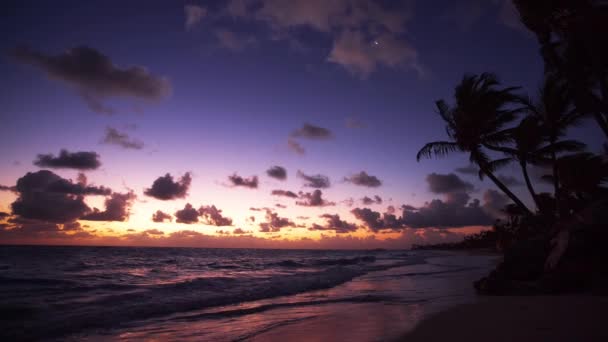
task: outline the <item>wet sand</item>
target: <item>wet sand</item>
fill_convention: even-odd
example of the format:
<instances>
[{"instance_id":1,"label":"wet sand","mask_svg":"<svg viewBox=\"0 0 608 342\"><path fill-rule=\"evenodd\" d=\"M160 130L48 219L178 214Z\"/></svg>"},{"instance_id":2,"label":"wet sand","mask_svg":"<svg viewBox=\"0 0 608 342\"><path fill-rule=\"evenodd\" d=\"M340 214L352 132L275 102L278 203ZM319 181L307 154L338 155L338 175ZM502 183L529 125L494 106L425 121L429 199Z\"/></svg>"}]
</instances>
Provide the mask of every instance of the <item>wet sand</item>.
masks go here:
<instances>
[{"instance_id":1,"label":"wet sand","mask_svg":"<svg viewBox=\"0 0 608 342\"><path fill-rule=\"evenodd\" d=\"M423 320L414 330L397 340L400 341L414 342L423 341L430 342L437 341L465 341L469 342L484 341L584 341L588 342L601 341L608 341L608 322L605 315L608 309L608 297L576 295L567 296L491 297L480 297L476 303L457 306Z\"/></svg>"}]
</instances>

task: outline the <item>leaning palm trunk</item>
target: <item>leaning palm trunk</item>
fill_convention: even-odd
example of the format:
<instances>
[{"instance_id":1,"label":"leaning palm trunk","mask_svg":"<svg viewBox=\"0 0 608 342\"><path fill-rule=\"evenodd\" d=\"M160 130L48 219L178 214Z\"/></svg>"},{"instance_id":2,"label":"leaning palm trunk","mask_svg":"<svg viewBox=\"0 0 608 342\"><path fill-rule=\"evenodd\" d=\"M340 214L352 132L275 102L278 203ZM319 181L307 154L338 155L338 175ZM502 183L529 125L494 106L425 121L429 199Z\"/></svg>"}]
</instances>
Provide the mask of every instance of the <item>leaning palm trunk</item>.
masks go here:
<instances>
[{"instance_id":1,"label":"leaning palm trunk","mask_svg":"<svg viewBox=\"0 0 608 342\"><path fill-rule=\"evenodd\" d=\"M525 181L527 187L534 201L536 206L539 211L541 210L536 192L535 191L530 180L529 175L527 169L527 163L525 162L520 162L520 164Z\"/></svg>"},{"instance_id":2,"label":"leaning palm trunk","mask_svg":"<svg viewBox=\"0 0 608 342\"><path fill-rule=\"evenodd\" d=\"M560 203L561 199L559 184L559 174L557 164L557 156L555 151L552 151L551 154L552 163L553 179L554 192L555 212L556 218L559 219L561 215L561 207ZM555 140L551 140L551 144L555 144Z\"/></svg>"},{"instance_id":3,"label":"leaning palm trunk","mask_svg":"<svg viewBox=\"0 0 608 342\"><path fill-rule=\"evenodd\" d=\"M502 191L521 209L528 215L532 215L532 213L518 197L512 192L496 177L494 175L487 167L487 166L480 162L480 170L489 178L493 181L498 188Z\"/></svg>"}]
</instances>

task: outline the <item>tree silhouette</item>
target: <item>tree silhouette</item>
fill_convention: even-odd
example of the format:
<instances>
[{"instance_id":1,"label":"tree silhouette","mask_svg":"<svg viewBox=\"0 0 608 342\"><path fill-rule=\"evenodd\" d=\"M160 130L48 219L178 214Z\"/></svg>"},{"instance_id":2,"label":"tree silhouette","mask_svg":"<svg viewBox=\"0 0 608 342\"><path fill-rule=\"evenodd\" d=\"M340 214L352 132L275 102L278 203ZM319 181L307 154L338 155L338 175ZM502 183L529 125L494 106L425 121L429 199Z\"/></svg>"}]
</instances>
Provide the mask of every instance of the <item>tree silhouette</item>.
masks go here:
<instances>
[{"instance_id":1,"label":"tree silhouette","mask_svg":"<svg viewBox=\"0 0 608 342\"><path fill-rule=\"evenodd\" d=\"M532 213L519 198L493 174L496 164L490 162L490 158L484 149L490 146L500 147L509 142L512 138L505 126L515 120L517 115L523 108L518 106L520 97L514 93L519 87L499 88L500 83L495 75L490 73L484 73L480 75L465 75L462 80L455 88L455 105L451 108L443 99L436 102L439 114L446 125L445 129L448 136L451 140L430 142L420 149L417 155L418 162L421 158L440 157L456 151L469 153L470 161L477 164L481 172L493 181L499 189L503 192L527 214Z\"/></svg>"}]
</instances>

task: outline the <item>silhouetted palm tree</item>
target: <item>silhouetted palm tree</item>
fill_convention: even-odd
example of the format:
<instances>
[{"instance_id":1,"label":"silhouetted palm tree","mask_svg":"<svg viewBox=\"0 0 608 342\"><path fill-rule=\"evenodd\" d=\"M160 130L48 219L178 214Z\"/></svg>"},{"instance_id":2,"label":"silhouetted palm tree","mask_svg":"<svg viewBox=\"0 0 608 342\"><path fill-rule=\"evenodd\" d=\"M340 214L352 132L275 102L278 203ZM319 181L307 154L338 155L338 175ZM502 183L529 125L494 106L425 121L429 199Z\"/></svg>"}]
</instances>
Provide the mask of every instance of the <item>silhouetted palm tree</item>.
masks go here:
<instances>
[{"instance_id":1,"label":"silhouetted palm tree","mask_svg":"<svg viewBox=\"0 0 608 342\"><path fill-rule=\"evenodd\" d=\"M536 101L529 99L524 99L527 108L528 114L536 119L540 123L542 131L548 141L550 157L553 173L554 196L556 200L555 206L557 215L559 216L560 204L559 176L557 166L557 153L566 151L575 152L580 151L584 148L584 144L574 140L569 140L562 142L559 141L566 133L569 128L577 125L582 121L583 115L572 103L572 98L568 89L564 82L554 75L548 74L545 78L543 84L538 93Z\"/></svg>"},{"instance_id":2,"label":"silhouetted palm tree","mask_svg":"<svg viewBox=\"0 0 608 342\"><path fill-rule=\"evenodd\" d=\"M599 1L583 0L513 0L516 7L525 26L535 34L541 46L541 52L545 65L545 74L552 73L564 80L571 91L574 101L580 112L591 114L604 133L608 138L608 48L608 24L608 5Z\"/></svg>"},{"instance_id":3,"label":"silhouetted palm tree","mask_svg":"<svg viewBox=\"0 0 608 342\"><path fill-rule=\"evenodd\" d=\"M503 192L527 214L532 214L521 200L502 183L493 173L494 169L489 157L483 149L488 146L501 146L508 142L512 139L504 127L515 119L517 114L522 108L512 108L513 105L518 103L519 97L513 92L519 88L515 87L499 88L499 83L495 75L488 73L484 73L480 75L465 75L461 82L455 87L455 105L451 109L443 99L436 102L439 114L445 123L446 133L451 140L427 143L417 154L418 161L423 157L429 158L433 156L440 157L456 151L469 153L470 161L477 164L481 172L490 178L496 185Z\"/></svg>"},{"instance_id":4,"label":"silhouetted palm tree","mask_svg":"<svg viewBox=\"0 0 608 342\"><path fill-rule=\"evenodd\" d=\"M509 130L514 142L514 147L507 146L493 147L490 148L502 152L508 157L491 162L491 164L503 165L508 162L515 161L520 165L526 185L539 211L543 207L540 203L529 176L527 168L529 164L537 165L551 160L555 161L556 155L563 152L574 152L582 150L585 145L575 140L568 140L558 141L554 139L549 143L543 126L541 126L536 116L528 116L522 120L518 126ZM554 163L554 170L556 169Z\"/></svg>"}]
</instances>

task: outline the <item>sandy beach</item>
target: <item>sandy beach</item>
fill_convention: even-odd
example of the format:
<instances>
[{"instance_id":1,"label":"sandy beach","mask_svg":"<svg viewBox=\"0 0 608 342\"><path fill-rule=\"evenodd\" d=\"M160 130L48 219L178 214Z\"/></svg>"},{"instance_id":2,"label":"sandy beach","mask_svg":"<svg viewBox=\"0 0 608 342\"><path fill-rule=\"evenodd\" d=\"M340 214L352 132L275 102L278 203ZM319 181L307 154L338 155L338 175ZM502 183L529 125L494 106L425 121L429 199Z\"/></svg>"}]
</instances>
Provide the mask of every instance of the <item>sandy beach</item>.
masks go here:
<instances>
[{"instance_id":1,"label":"sandy beach","mask_svg":"<svg viewBox=\"0 0 608 342\"><path fill-rule=\"evenodd\" d=\"M480 297L477 303L458 306L432 316L424 320L411 332L398 340L409 342L426 341L426 342L451 340L472 342L479 341L608 341L605 314L608 307L608 297L576 295L569 296L491 297Z\"/></svg>"}]
</instances>

